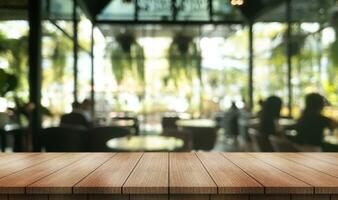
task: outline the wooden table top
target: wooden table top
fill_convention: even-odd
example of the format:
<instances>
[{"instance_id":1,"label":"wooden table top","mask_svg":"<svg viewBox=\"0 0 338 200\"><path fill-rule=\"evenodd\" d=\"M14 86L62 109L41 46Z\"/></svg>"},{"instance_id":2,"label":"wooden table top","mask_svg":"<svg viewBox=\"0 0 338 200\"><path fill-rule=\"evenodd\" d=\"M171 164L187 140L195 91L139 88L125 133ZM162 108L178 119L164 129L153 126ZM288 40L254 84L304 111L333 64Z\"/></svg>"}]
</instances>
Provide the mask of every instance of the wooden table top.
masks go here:
<instances>
[{"instance_id":1,"label":"wooden table top","mask_svg":"<svg viewBox=\"0 0 338 200\"><path fill-rule=\"evenodd\" d=\"M328 194L338 194L338 154L331 153L209 153L197 152L199 153L32 153L0 154L0 194L29 194L164 194L168 195L175 194L237 194Z\"/></svg>"}]
</instances>

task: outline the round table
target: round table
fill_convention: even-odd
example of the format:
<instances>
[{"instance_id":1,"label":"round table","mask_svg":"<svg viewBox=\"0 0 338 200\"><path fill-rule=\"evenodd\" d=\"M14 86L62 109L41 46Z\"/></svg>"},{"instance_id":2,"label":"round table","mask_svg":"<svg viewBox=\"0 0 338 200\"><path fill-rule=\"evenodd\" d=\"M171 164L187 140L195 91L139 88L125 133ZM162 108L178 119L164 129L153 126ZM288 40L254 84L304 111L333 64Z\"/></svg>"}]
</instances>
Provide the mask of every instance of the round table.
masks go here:
<instances>
[{"instance_id":1,"label":"round table","mask_svg":"<svg viewBox=\"0 0 338 200\"><path fill-rule=\"evenodd\" d=\"M178 120L176 123L176 124L178 127L191 128L216 128L216 122L214 120L208 119L191 119L187 120Z\"/></svg>"},{"instance_id":2,"label":"round table","mask_svg":"<svg viewBox=\"0 0 338 200\"><path fill-rule=\"evenodd\" d=\"M110 149L119 151L136 152L145 152L166 151L174 151L183 147L184 143L183 140L174 137L156 136L130 136L128 137L114 138L108 141L107 142L106 144Z\"/></svg>"},{"instance_id":3,"label":"round table","mask_svg":"<svg viewBox=\"0 0 338 200\"><path fill-rule=\"evenodd\" d=\"M119 119L117 120L112 120L110 124L110 125L114 126L127 127L133 127L135 124L134 120L127 120L123 119Z\"/></svg>"}]
</instances>

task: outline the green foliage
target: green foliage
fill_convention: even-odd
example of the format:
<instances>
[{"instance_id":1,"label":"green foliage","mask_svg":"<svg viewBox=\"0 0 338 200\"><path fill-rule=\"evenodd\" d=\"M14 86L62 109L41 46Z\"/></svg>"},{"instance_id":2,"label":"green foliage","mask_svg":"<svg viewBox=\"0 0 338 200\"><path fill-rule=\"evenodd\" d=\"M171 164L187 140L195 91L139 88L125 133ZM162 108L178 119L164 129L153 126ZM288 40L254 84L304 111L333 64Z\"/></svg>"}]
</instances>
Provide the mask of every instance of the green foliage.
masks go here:
<instances>
[{"instance_id":1,"label":"green foliage","mask_svg":"<svg viewBox=\"0 0 338 200\"><path fill-rule=\"evenodd\" d=\"M5 58L8 62L9 63L9 67L8 71L12 73L16 78L16 79L17 84L16 89L21 90L27 90L28 88L27 76L28 72L27 61L28 63L28 36L23 36L19 38L11 39L13 38L8 38L2 34L0 32L0 55Z\"/></svg>"},{"instance_id":2,"label":"green foliage","mask_svg":"<svg viewBox=\"0 0 338 200\"><path fill-rule=\"evenodd\" d=\"M116 37L117 45L111 46L109 47L111 63L112 63L112 70L114 74L116 80L119 86L128 75L135 78L142 86L145 82L145 78L144 51L142 47L138 44L133 36L127 34L125 35L121 35Z\"/></svg>"},{"instance_id":3,"label":"green foliage","mask_svg":"<svg viewBox=\"0 0 338 200\"><path fill-rule=\"evenodd\" d=\"M178 35L173 38L173 41L169 48L168 52L169 68L169 78L174 81L176 87L178 87L180 81L186 80L192 82L193 78L196 77L201 81L201 55L197 48L197 45L193 42L193 38L188 36Z\"/></svg>"},{"instance_id":4,"label":"green foliage","mask_svg":"<svg viewBox=\"0 0 338 200\"><path fill-rule=\"evenodd\" d=\"M51 80L55 82L62 82L66 67L68 54L72 52L73 46L72 40L71 40L64 35L63 34L59 34L45 30L44 31L44 38L48 38L52 41L50 46L45 46L44 48L52 50L49 53L46 58L52 61L52 78Z\"/></svg>"},{"instance_id":5,"label":"green foliage","mask_svg":"<svg viewBox=\"0 0 338 200\"><path fill-rule=\"evenodd\" d=\"M14 91L18 85L18 81L15 75L7 73L4 69L0 69L0 96L3 97L9 92Z\"/></svg>"},{"instance_id":6,"label":"green foliage","mask_svg":"<svg viewBox=\"0 0 338 200\"><path fill-rule=\"evenodd\" d=\"M72 44L71 40L70 40L63 35L60 36L55 34L50 34L51 39L55 42L54 43L52 54L50 56L51 62L52 60L53 76L53 80L56 82L60 82L63 80L62 78L64 74L66 65L67 57L67 56L72 48Z\"/></svg>"},{"instance_id":7,"label":"green foliage","mask_svg":"<svg viewBox=\"0 0 338 200\"><path fill-rule=\"evenodd\" d=\"M336 30L336 40L330 45L329 50L329 58L330 62L329 67L327 73L328 77L328 81L325 83L324 88L328 95L329 95L328 98L332 103L338 103L338 81L337 83L338 72L338 30Z\"/></svg>"}]
</instances>

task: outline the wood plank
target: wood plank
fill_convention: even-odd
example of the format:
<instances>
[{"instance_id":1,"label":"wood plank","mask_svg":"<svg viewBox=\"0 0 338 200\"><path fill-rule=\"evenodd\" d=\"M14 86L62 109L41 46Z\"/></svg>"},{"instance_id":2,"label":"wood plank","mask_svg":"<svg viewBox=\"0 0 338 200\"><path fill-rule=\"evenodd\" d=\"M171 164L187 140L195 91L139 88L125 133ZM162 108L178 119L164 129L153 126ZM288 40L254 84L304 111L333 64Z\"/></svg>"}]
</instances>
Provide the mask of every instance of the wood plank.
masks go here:
<instances>
[{"instance_id":1,"label":"wood plank","mask_svg":"<svg viewBox=\"0 0 338 200\"><path fill-rule=\"evenodd\" d=\"M286 159L291 160L305 166L322 172L328 174L332 176L338 177L338 165L333 164L328 162L324 162L322 161L307 155L296 153L284 153L282 154L277 154L280 156Z\"/></svg>"},{"instance_id":2,"label":"wood plank","mask_svg":"<svg viewBox=\"0 0 338 200\"><path fill-rule=\"evenodd\" d=\"M253 193L264 193L264 187L238 167L234 164L228 160L219 153L199 153L195 154L199 157L204 166L215 182L218 188L218 194L238 194L242 193L246 194Z\"/></svg>"},{"instance_id":3,"label":"wood plank","mask_svg":"<svg viewBox=\"0 0 338 200\"><path fill-rule=\"evenodd\" d=\"M330 200L338 200L338 195L331 195L331 196Z\"/></svg>"},{"instance_id":4,"label":"wood plank","mask_svg":"<svg viewBox=\"0 0 338 200\"><path fill-rule=\"evenodd\" d=\"M0 166L6 165L12 162L18 161L19 160L28 158L33 156L40 155L40 153L1 153L0 162Z\"/></svg>"},{"instance_id":5,"label":"wood plank","mask_svg":"<svg viewBox=\"0 0 338 200\"><path fill-rule=\"evenodd\" d=\"M0 162L3 162L8 161L8 163L3 163L0 167L0 178L4 177L27 168L35 165L55 158L62 155L63 154L55 153L42 153L44 154L36 153L27 153L23 154L19 153L21 154L10 154L9 156L3 157L0 158Z\"/></svg>"},{"instance_id":6,"label":"wood plank","mask_svg":"<svg viewBox=\"0 0 338 200\"><path fill-rule=\"evenodd\" d=\"M48 195L48 200L87 200L87 195L79 195L63 194L51 194L53 195Z\"/></svg>"},{"instance_id":7,"label":"wood plank","mask_svg":"<svg viewBox=\"0 0 338 200\"><path fill-rule=\"evenodd\" d=\"M277 195L250 195L250 200L291 200L291 196L289 195L279 195L275 194Z\"/></svg>"},{"instance_id":8,"label":"wood plank","mask_svg":"<svg viewBox=\"0 0 338 200\"><path fill-rule=\"evenodd\" d=\"M249 195L211 195L210 200L249 200Z\"/></svg>"},{"instance_id":9,"label":"wood plank","mask_svg":"<svg viewBox=\"0 0 338 200\"><path fill-rule=\"evenodd\" d=\"M316 159L326 162L336 165L338 165L338 158L336 153L300 153L303 155L315 158Z\"/></svg>"},{"instance_id":10,"label":"wood plank","mask_svg":"<svg viewBox=\"0 0 338 200\"><path fill-rule=\"evenodd\" d=\"M224 156L239 167L256 180L265 187L265 193L270 194L284 194L301 193L299 194L313 193L313 188L309 185L295 178L288 174L283 172L252 156L246 153L223 153Z\"/></svg>"},{"instance_id":11,"label":"wood plank","mask_svg":"<svg viewBox=\"0 0 338 200\"><path fill-rule=\"evenodd\" d=\"M17 194L10 194L8 199L11 200L48 200L48 195L33 195Z\"/></svg>"},{"instance_id":12,"label":"wood plank","mask_svg":"<svg viewBox=\"0 0 338 200\"><path fill-rule=\"evenodd\" d=\"M141 157L143 153L119 153L114 156L109 160L80 182L74 186L73 191L75 193L100 194L122 194L122 187L125 182L137 163Z\"/></svg>"},{"instance_id":13,"label":"wood plank","mask_svg":"<svg viewBox=\"0 0 338 200\"><path fill-rule=\"evenodd\" d=\"M129 200L129 195L123 195L101 194L95 194L93 195L88 195L88 200Z\"/></svg>"},{"instance_id":14,"label":"wood plank","mask_svg":"<svg viewBox=\"0 0 338 200\"><path fill-rule=\"evenodd\" d=\"M188 195L182 194L176 194L174 195L170 195L170 200L210 200L210 195L200 194L192 194Z\"/></svg>"},{"instance_id":15,"label":"wood plank","mask_svg":"<svg viewBox=\"0 0 338 200\"><path fill-rule=\"evenodd\" d=\"M169 171L170 171L169 176L170 194L213 194L217 193L217 187L216 185L198 158L194 153L170 153L170 157L169 162L170 160Z\"/></svg>"},{"instance_id":16,"label":"wood plank","mask_svg":"<svg viewBox=\"0 0 338 200\"><path fill-rule=\"evenodd\" d=\"M44 162L25 169L23 170L0 179L0 193L21 194L25 193L25 187L33 183L46 176L51 174L84 157L89 154L73 153L68 153L48 161L49 162Z\"/></svg>"},{"instance_id":17,"label":"wood plank","mask_svg":"<svg viewBox=\"0 0 338 200\"><path fill-rule=\"evenodd\" d=\"M126 194L168 194L169 190L168 191L169 184L168 186L169 180L169 153L148 153L144 154L127 180L123 186L123 193Z\"/></svg>"},{"instance_id":18,"label":"wood plank","mask_svg":"<svg viewBox=\"0 0 338 200\"><path fill-rule=\"evenodd\" d=\"M292 195L292 200L330 200L330 195Z\"/></svg>"},{"instance_id":19,"label":"wood plank","mask_svg":"<svg viewBox=\"0 0 338 200\"><path fill-rule=\"evenodd\" d=\"M41 179L38 181L30 185L26 189L26 193L39 194L72 194L72 187L88 175L105 162L115 154L109 153L93 153L89 155L54 173Z\"/></svg>"},{"instance_id":20,"label":"wood plank","mask_svg":"<svg viewBox=\"0 0 338 200\"><path fill-rule=\"evenodd\" d=\"M312 169L298 163L289 160L284 158L281 154L277 154L271 153L261 154L253 153L252 155L269 164L303 181L315 188L315 193L322 194L329 194L334 193L332 194L338 193L338 180L337 178Z\"/></svg>"},{"instance_id":21,"label":"wood plank","mask_svg":"<svg viewBox=\"0 0 338 200\"><path fill-rule=\"evenodd\" d=\"M130 200L167 200L169 199L168 195L158 194L151 195L141 194L131 194L130 196Z\"/></svg>"},{"instance_id":22,"label":"wood plank","mask_svg":"<svg viewBox=\"0 0 338 200\"><path fill-rule=\"evenodd\" d=\"M0 194L0 199L3 200L8 200L8 195L2 194L1 196Z\"/></svg>"}]
</instances>

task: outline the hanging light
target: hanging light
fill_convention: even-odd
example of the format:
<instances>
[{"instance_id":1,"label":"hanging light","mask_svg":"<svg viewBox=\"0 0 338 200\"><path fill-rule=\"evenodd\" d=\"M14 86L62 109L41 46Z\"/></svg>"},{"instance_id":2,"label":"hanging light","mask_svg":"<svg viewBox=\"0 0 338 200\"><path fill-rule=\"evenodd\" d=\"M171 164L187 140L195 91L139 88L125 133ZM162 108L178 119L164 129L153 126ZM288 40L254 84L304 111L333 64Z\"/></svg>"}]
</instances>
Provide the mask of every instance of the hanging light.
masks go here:
<instances>
[{"instance_id":1,"label":"hanging light","mask_svg":"<svg viewBox=\"0 0 338 200\"><path fill-rule=\"evenodd\" d=\"M244 4L244 0L231 0L231 5L236 6L242 6Z\"/></svg>"}]
</instances>

